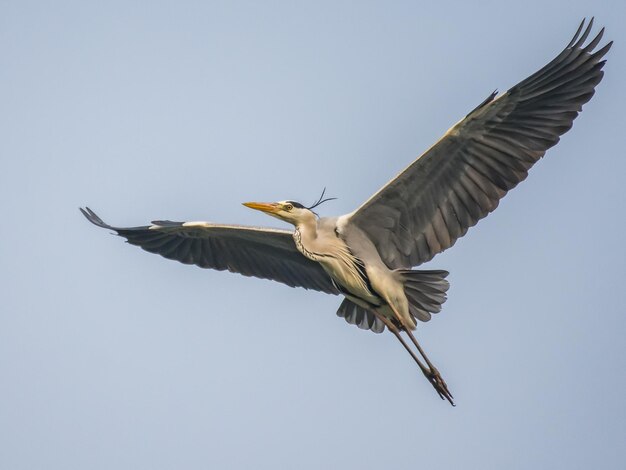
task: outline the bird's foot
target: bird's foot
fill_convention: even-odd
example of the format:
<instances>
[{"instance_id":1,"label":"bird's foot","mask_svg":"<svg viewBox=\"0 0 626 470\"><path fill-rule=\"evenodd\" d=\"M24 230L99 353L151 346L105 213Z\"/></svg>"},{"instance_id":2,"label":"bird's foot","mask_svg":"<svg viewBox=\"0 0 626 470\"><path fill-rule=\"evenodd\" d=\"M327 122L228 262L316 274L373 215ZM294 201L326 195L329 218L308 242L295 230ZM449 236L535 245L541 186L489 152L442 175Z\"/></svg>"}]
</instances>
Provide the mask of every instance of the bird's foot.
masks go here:
<instances>
[{"instance_id":1,"label":"bird's foot","mask_svg":"<svg viewBox=\"0 0 626 470\"><path fill-rule=\"evenodd\" d=\"M437 369L433 365L428 371L424 372L427 378L431 384L435 389L441 398L446 400L453 406L455 406L452 395L449 391L446 383L442 377Z\"/></svg>"}]
</instances>

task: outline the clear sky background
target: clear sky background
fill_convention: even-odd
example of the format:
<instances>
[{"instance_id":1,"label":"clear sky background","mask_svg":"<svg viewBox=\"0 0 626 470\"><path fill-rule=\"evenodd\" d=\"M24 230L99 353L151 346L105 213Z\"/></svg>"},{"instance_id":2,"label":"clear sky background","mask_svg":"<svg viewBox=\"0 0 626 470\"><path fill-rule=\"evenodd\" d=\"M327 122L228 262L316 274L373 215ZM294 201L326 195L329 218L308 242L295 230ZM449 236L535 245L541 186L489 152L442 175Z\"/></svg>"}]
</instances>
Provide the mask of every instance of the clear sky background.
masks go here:
<instances>
[{"instance_id":1,"label":"clear sky background","mask_svg":"<svg viewBox=\"0 0 626 470\"><path fill-rule=\"evenodd\" d=\"M0 2L0 469L237 469L318 468L621 469L626 461L625 154L626 7L623 1L499 1L471 2L126 2ZM276 226L279 222L239 205L243 201L294 199L310 204L325 186L337 200L320 207L321 215L348 213L403 168L494 89L506 90L553 58L568 43L582 17L594 15L616 44L607 57L606 77L572 129L494 213L426 267L449 269L452 285L443 312L416 332L459 403L456 409L441 401L392 335L364 332L335 317L339 298L236 275L190 267L149 254L89 224L77 210L87 204L113 225L141 225L153 219L200 220Z\"/></svg>"}]
</instances>

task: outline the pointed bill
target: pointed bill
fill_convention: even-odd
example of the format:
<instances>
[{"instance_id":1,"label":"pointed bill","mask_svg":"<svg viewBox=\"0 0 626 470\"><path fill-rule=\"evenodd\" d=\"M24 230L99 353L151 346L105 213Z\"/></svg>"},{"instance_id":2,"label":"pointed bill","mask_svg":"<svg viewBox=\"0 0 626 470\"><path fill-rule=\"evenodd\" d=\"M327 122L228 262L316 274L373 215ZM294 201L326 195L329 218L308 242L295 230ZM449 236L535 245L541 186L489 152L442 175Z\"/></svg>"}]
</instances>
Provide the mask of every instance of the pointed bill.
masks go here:
<instances>
[{"instance_id":1,"label":"pointed bill","mask_svg":"<svg viewBox=\"0 0 626 470\"><path fill-rule=\"evenodd\" d=\"M270 214L274 214L280 210L280 206L275 203L253 202L247 202L242 204L247 207L252 209L261 211Z\"/></svg>"}]
</instances>

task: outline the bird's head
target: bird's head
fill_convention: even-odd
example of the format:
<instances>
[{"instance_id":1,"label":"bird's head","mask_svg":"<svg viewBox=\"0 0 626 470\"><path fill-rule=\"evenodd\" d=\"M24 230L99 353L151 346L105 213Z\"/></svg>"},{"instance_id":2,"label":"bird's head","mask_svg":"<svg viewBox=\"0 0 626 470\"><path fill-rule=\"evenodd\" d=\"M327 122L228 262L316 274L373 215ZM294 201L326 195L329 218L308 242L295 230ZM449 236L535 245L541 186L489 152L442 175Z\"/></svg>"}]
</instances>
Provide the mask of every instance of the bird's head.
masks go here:
<instances>
[{"instance_id":1,"label":"bird's head","mask_svg":"<svg viewBox=\"0 0 626 470\"><path fill-rule=\"evenodd\" d=\"M316 216L314 212L300 203L288 200L284 201L270 203L256 202L249 202L243 203L244 206L261 211L269 215L289 223L295 226L305 223L309 221L315 220Z\"/></svg>"}]
</instances>

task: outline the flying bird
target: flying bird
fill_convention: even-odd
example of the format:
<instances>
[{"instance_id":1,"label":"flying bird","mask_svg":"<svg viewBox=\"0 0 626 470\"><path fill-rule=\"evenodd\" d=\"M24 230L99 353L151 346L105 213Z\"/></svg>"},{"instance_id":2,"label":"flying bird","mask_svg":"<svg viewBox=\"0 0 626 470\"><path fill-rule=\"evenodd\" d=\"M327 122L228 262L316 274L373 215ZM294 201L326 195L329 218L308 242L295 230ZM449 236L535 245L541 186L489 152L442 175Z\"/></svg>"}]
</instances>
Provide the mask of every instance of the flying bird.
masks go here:
<instances>
[{"instance_id":1,"label":"flying bird","mask_svg":"<svg viewBox=\"0 0 626 470\"><path fill-rule=\"evenodd\" d=\"M593 96L595 87L603 77L604 56L610 49L612 41L597 50L605 28L587 43L593 24L593 17L586 27L584 19L573 38L561 53L543 68L499 96L494 92L444 134L442 138L353 212L336 217L318 217L313 210L325 201L324 194L310 207L288 199L278 202L248 202L244 205L293 225L293 230L197 222L153 221L151 225L125 228L108 225L89 208L80 210L94 225L111 230L147 251L184 263L277 281L287 285L344 296L336 314L360 328L380 333L387 329L400 341L439 395L454 405L453 398L441 374L426 355L413 333L419 321L426 322L443 307L448 289L447 270L412 270L450 247L481 219L494 210L505 195L527 176L529 170L571 127L582 107Z\"/></svg>"}]
</instances>

